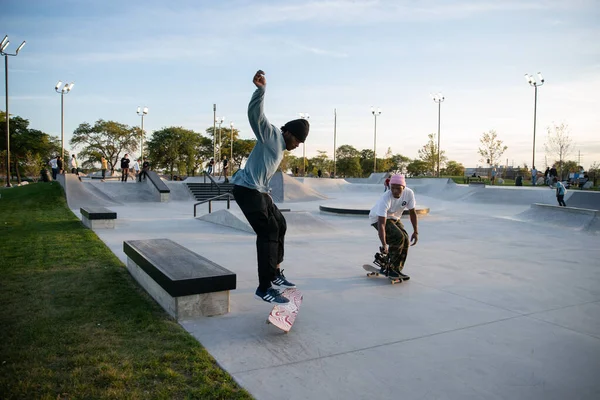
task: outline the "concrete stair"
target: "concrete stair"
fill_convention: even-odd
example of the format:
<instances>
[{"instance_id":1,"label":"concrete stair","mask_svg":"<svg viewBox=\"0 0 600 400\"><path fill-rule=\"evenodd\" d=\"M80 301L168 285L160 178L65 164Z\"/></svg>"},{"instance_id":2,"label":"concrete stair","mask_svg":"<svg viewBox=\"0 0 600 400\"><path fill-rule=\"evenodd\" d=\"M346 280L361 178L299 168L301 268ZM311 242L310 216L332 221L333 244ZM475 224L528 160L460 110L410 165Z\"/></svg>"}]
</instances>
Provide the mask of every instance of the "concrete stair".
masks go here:
<instances>
[{"instance_id":1,"label":"concrete stair","mask_svg":"<svg viewBox=\"0 0 600 400\"><path fill-rule=\"evenodd\" d=\"M217 187L214 183L211 187L211 183L186 183L188 189L198 202L199 201L207 200L219 195L219 187L220 189L220 194L229 193L232 191L234 185L230 183L219 183ZM215 201L226 201L226 197L221 198Z\"/></svg>"}]
</instances>

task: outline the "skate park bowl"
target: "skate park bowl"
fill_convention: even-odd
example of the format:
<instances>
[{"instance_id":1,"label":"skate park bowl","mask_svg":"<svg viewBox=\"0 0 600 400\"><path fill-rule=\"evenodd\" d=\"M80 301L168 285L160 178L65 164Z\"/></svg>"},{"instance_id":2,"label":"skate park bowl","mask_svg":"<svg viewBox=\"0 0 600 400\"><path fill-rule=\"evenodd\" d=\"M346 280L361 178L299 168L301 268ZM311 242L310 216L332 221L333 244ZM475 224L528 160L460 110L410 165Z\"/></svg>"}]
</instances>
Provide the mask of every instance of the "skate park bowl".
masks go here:
<instances>
[{"instance_id":1,"label":"skate park bowl","mask_svg":"<svg viewBox=\"0 0 600 400\"><path fill-rule=\"evenodd\" d=\"M343 205L338 205L335 204L331 205L320 205L319 208L321 212L335 214L339 215L368 216L370 212L370 207L366 207ZM427 215L431 210L427 207L416 207L416 213L419 215ZM409 210L404 210L402 215L404 216L409 214Z\"/></svg>"},{"instance_id":2,"label":"skate park bowl","mask_svg":"<svg viewBox=\"0 0 600 400\"><path fill-rule=\"evenodd\" d=\"M554 227L561 229L567 229L585 232L585 233L600 234L600 211L589 209L570 207L562 207L554 205L540 204L532 204L529 209L516 215L513 219L525 222Z\"/></svg>"}]
</instances>

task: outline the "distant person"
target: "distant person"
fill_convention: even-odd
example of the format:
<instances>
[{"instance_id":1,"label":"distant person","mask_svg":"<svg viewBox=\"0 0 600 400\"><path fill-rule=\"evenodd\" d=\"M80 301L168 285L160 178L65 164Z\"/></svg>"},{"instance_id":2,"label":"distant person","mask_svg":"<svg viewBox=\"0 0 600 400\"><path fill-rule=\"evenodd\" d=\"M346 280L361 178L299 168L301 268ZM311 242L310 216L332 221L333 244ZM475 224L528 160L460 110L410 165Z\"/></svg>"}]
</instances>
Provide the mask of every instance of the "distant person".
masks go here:
<instances>
[{"instance_id":1,"label":"distant person","mask_svg":"<svg viewBox=\"0 0 600 400\"><path fill-rule=\"evenodd\" d=\"M144 181L145 181L148 175L148 171L150 170L150 165L147 159L145 157L143 160L142 167L141 171L138 177L138 181L141 182L142 182L142 177Z\"/></svg>"},{"instance_id":2,"label":"distant person","mask_svg":"<svg viewBox=\"0 0 600 400\"><path fill-rule=\"evenodd\" d=\"M559 206L563 206L566 207L566 203L564 201L564 195L566 194L566 190L563 184L555 177L554 176L553 181L556 187L556 195Z\"/></svg>"},{"instance_id":3,"label":"distant person","mask_svg":"<svg viewBox=\"0 0 600 400\"><path fill-rule=\"evenodd\" d=\"M548 185L550 185L551 180L550 177L550 167L547 167L544 173L545 184Z\"/></svg>"},{"instance_id":4,"label":"distant person","mask_svg":"<svg viewBox=\"0 0 600 400\"><path fill-rule=\"evenodd\" d=\"M295 168L295 176L299 176L299 168L297 165Z\"/></svg>"},{"instance_id":5,"label":"distant person","mask_svg":"<svg viewBox=\"0 0 600 400\"><path fill-rule=\"evenodd\" d=\"M210 176L213 172L213 167L215 163L214 158L211 158L208 164L207 171L207 172Z\"/></svg>"},{"instance_id":6,"label":"distant person","mask_svg":"<svg viewBox=\"0 0 600 400\"><path fill-rule=\"evenodd\" d=\"M101 159L101 167L102 177L101 181L105 183L106 171L108 167L107 159L106 158L102 156Z\"/></svg>"},{"instance_id":7,"label":"distant person","mask_svg":"<svg viewBox=\"0 0 600 400\"><path fill-rule=\"evenodd\" d=\"M222 166L222 170L221 175L224 176L224 183L229 183L228 176L228 161L226 156L223 157Z\"/></svg>"},{"instance_id":8,"label":"distant person","mask_svg":"<svg viewBox=\"0 0 600 400\"><path fill-rule=\"evenodd\" d=\"M495 180L497 172L495 166L493 169L492 167L491 176L491 184L493 185L495 184Z\"/></svg>"},{"instance_id":9,"label":"distant person","mask_svg":"<svg viewBox=\"0 0 600 400\"><path fill-rule=\"evenodd\" d=\"M318 178L321 178L322 176L322 170L320 169L318 169L317 174Z\"/></svg>"},{"instance_id":10,"label":"distant person","mask_svg":"<svg viewBox=\"0 0 600 400\"><path fill-rule=\"evenodd\" d=\"M55 180L56 180L58 169L57 157L53 157L48 163L48 164L51 168L52 172L52 179Z\"/></svg>"},{"instance_id":11,"label":"distant person","mask_svg":"<svg viewBox=\"0 0 600 400\"><path fill-rule=\"evenodd\" d=\"M129 171L129 166L130 162L128 154L125 154L123 158L121 160L120 164L122 171L122 173L121 182L127 182Z\"/></svg>"},{"instance_id":12,"label":"distant person","mask_svg":"<svg viewBox=\"0 0 600 400\"><path fill-rule=\"evenodd\" d=\"M370 223L378 232L378 236L381 243L381 251L384 255L389 253L392 269L389 273L389 277L406 279L410 277L402 273L407 256L409 246L415 245L418 241L418 233L415 195L411 189L406 187L405 177L402 175L393 175L390 180L390 190L384 193L370 211L369 215ZM404 209L409 209L410 219L413 229L413 233L410 238L409 243L409 237L400 219L403 213Z\"/></svg>"},{"instance_id":13,"label":"distant person","mask_svg":"<svg viewBox=\"0 0 600 400\"><path fill-rule=\"evenodd\" d=\"M56 158L57 160L57 164L58 172L59 174L63 174L64 172L63 160L62 160L61 156L57 156Z\"/></svg>"},{"instance_id":14,"label":"distant person","mask_svg":"<svg viewBox=\"0 0 600 400\"><path fill-rule=\"evenodd\" d=\"M390 191L390 177L387 177L384 182L384 192L388 191L389 189Z\"/></svg>"},{"instance_id":15,"label":"distant person","mask_svg":"<svg viewBox=\"0 0 600 400\"><path fill-rule=\"evenodd\" d=\"M135 173L135 177L134 180L138 180L138 179L140 175L140 169L141 159L139 159L135 161L133 165L133 169Z\"/></svg>"},{"instance_id":16,"label":"distant person","mask_svg":"<svg viewBox=\"0 0 600 400\"><path fill-rule=\"evenodd\" d=\"M532 181L532 185L534 186L536 185L537 175L537 169L533 165L531 172Z\"/></svg>"},{"instance_id":17,"label":"distant person","mask_svg":"<svg viewBox=\"0 0 600 400\"><path fill-rule=\"evenodd\" d=\"M72 174L76 174L79 180L80 181L81 181L81 177L79 176L79 172L78 161L75 154L73 154L71 160L71 172Z\"/></svg>"},{"instance_id":18,"label":"distant person","mask_svg":"<svg viewBox=\"0 0 600 400\"><path fill-rule=\"evenodd\" d=\"M286 279L280 266L284 258L284 241L287 228L286 220L269 195L269 182L279 167L284 155L285 150L292 151L305 141L309 131L309 122L304 119L297 119L288 122L280 129L270 123L264 113L264 99L266 87L266 81L263 70L259 70L254 75L253 82L256 87L248 107L248 119L257 141L247 160L244 169L238 170L232 180L234 187L232 192L238 205L256 234L259 285L255 293L255 297L269 303L285 304L289 302L273 285L283 288L294 288L296 285Z\"/></svg>"},{"instance_id":19,"label":"distant person","mask_svg":"<svg viewBox=\"0 0 600 400\"><path fill-rule=\"evenodd\" d=\"M551 181L553 181L553 178L557 178L558 176L557 170L555 166L553 165L551 169L550 168L550 173Z\"/></svg>"}]
</instances>

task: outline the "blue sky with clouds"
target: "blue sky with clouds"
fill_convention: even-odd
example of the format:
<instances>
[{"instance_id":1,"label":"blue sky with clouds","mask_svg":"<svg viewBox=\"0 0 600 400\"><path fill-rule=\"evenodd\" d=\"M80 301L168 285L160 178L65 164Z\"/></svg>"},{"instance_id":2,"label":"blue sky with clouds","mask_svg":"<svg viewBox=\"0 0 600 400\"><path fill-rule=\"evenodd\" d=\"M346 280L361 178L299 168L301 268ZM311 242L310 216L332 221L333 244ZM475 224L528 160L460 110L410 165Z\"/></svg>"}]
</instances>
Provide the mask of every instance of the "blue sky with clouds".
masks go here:
<instances>
[{"instance_id":1,"label":"blue sky with clouds","mask_svg":"<svg viewBox=\"0 0 600 400\"><path fill-rule=\"evenodd\" d=\"M225 115L227 126L232 121L244 137L253 137L246 116L246 106L254 88L251 79L257 69L265 70L268 84L265 111L271 122L279 126L303 112L310 113L311 132L306 144L307 156L315 156L317 150L333 151L333 109L337 108L337 144L350 144L359 149L373 148L373 118L369 107L381 107L382 114L377 121L377 153L382 155L387 149L414 158L429 134L437 131L437 106L429 95L441 91L446 98L441 111L441 146L449 158L470 167L480 163L477 150L482 133L493 128L509 148L503 157L516 165L531 164L534 90L525 81L524 74L542 72L547 82L539 88L536 163L538 168L544 167L546 127L554 123L568 123L575 146L571 158L576 160L579 150L584 167L600 159L600 23L600 3L595 0L467 0L447 1L437 0L219 1L174 1L4 0L0 23L14 50L23 39L28 41L19 56L9 58L10 113L29 119L32 127L60 136L60 96L53 91L57 80L76 82L73 91L65 97L65 134L67 141L78 124L103 119L138 125L137 106L149 106L149 114L144 121L147 132L174 125L204 132L212 123L212 104L217 103L217 116Z\"/></svg>"}]
</instances>

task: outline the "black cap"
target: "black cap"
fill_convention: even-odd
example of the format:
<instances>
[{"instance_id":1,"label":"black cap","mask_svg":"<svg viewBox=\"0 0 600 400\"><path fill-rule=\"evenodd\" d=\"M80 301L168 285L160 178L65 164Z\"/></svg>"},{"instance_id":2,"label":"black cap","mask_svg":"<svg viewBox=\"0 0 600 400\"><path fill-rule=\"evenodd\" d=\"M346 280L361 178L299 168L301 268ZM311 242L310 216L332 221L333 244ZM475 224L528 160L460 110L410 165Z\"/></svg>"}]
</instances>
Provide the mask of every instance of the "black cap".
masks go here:
<instances>
[{"instance_id":1,"label":"black cap","mask_svg":"<svg viewBox=\"0 0 600 400\"><path fill-rule=\"evenodd\" d=\"M286 131L293 135L297 139L302 143L304 143L309 132L309 122L305 119L297 119L288 122L282 127L282 131Z\"/></svg>"}]
</instances>

